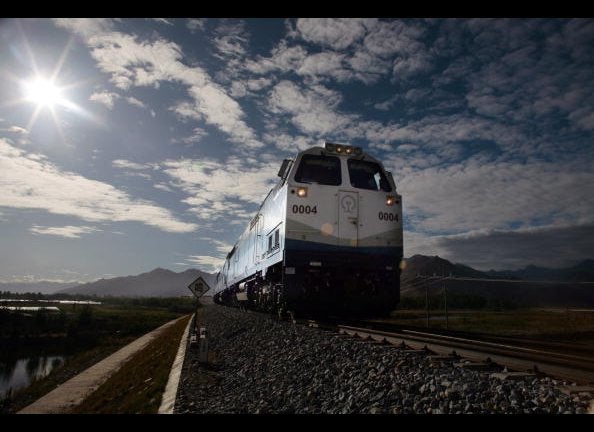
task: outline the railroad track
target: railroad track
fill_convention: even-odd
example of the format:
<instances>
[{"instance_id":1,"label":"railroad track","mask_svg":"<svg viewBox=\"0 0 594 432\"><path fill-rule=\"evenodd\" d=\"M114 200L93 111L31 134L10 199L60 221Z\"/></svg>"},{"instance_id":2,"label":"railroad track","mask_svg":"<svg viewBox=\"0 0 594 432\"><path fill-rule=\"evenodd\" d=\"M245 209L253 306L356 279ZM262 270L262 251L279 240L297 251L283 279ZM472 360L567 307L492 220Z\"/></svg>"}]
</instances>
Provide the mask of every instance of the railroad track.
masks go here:
<instances>
[{"instance_id":1,"label":"railroad track","mask_svg":"<svg viewBox=\"0 0 594 432\"><path fill-rule=\"evenodd\" d=\"M299 324L323 329L382 343L388 343L429 355L433 361L451 362L460 367L481 370L489 370L499 374L500 379L513 379L528 375L546 376L578 384L561 389L567 393L584 392L591 393L594 397L594 348L580 346L566 342L489 335L452 332L445 334L406 328L391 323L360 320L348 320L349 324L345 324L343 320L333 318L322 321L304 318L294 318L291 314L287 319ZM594 414L594 399L592 410Z\"/></svg>"},{"instance_id":2,"label":"railroad track","mask_svg":"<svg viewBox=\"0 0 594 432\"><path fill-rule=\"evenodd\" d=\"M389 331L343 324L338 322L328 323L309 320L307 325L329 329L337 332L383 343L388 343L431 355L434 361L450 361L460 367L506 372L500 377L512 379L530 374L545 375L577 383L585 391L594 392L594 355L578 355L526 346L519 340L508 338L503 341L491 341L405 329Z\"/></svg>"}]
</instances>

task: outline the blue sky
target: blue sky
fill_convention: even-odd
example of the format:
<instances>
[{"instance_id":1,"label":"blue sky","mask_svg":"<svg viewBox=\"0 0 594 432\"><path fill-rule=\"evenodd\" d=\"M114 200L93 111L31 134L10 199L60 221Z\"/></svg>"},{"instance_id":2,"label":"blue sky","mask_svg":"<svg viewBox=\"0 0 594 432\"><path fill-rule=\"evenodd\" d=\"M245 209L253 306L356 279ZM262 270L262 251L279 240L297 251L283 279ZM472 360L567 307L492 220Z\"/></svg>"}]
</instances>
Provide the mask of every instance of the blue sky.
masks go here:
<instances>
[{"instance_id":1,"label":"blue sky","mask_svg":"<svg viewBox=\"0 0 594 432\"><path fill-rule=\"evenodd\" d=\"M85 281L144 272L161 266L178 272L192 267L214 272L274 183L282 159L326 140L361 146L381 159L392 172L404 202L405 257L418 253L437 255L481 269L514 269L530 264L563 267L594 256L594 22L590 19L171 19L43 19L0 20L0 281Z\"/></svg>"}]
</instances>

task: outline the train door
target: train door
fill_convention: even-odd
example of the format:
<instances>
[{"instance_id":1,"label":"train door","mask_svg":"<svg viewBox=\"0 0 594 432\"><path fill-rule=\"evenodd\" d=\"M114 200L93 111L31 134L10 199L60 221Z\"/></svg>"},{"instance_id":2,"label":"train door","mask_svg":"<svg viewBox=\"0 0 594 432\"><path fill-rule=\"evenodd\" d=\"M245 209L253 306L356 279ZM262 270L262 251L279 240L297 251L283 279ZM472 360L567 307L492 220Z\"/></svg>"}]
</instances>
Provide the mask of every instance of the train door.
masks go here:
<instances>
[{"instance_id":1,"label":"train door","mask_svg":"<svg viewBox=\"0 0 594 432\"><path fill-rule=\"evenodd\" d=\"M263 223L263 217L261 214L257 214L254 229L255 231L252 237L254 242L253 245L253 261L254 265L258 265L261 259L262 249L261 245L262 239L262 232L261 234Z\"/></svg>"},{"instance_id":2,"label":"train door","mask_svg":"<svg viewBox=\"0 0 594 432\"><path fill-rule=\"evenodd\" d=\"M338 198L338 212L339 214L338 223L339 245L358 246L359 216L359 196L358 192L346 191L339 191Z\"/></svg>"}]
</instances>

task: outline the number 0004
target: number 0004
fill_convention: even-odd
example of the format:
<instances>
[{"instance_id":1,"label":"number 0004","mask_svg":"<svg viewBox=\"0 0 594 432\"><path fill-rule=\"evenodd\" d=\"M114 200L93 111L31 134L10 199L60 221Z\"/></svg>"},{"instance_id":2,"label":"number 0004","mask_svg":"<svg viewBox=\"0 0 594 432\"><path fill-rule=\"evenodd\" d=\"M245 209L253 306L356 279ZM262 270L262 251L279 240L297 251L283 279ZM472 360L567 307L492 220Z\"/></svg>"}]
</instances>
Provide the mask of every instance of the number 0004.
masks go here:
<instances>
[{"instance_id":1,"label":"number 0004","mask_svg":"<svg viewBox=\"0 0 594 432\"><path fill-rule=\"evenodd\" d=\"M317 206L301 205L293 205L292 208L293 213L306 214L312 214L310 213L316 214L317 212Z\"/></svg>"},{"instance_id":2,"label":"number 0004","mask_svg":"<svg viewBox=\"0 0 594 432\"><path fill-rule=\"evenodd\" d=\"M392 221L398 221L398 215L386 212L379 212L378 214L379 220Z\"/></svg>"}]
</instances>

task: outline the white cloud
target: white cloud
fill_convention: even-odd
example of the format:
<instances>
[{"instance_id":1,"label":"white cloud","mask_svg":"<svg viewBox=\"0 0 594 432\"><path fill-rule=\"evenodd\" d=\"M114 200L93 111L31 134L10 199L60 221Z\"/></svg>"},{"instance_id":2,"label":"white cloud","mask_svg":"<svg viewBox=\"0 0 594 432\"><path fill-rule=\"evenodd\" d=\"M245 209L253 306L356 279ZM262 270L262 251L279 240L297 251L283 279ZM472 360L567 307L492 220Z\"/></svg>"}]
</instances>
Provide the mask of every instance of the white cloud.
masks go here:
<instances>
[{"instance_id":1,"label":"white cloud","mask_svg":"<svg viewBox=\"0 0 594 432\"><path fill-rule=\"evenodd\" d=\"M220 258L206 255L193 255L186 259L189 264L199 266L201 270L208 272L217 272L222 266L224 262L224 258Z\"/></svg>"},{"instance_id":2,"label":"white cloud","mask_svg":"<svg viewBox=\"0 0 594 432\"><path fill-rule=\"evenodd\" d=\"M203 31L205 27L206 23L206 19L202 18L203 19L189 19L186 25L189 30L193 33L197 31Z\"/></svg>"},{"instance_id":3,"label":"white cloud","mask_svg":"<svg viewBox=\"0 0 594 432\"><path fill-rule=\"evenodd\" d=\"M293 155L297 152L308 149L319 144L317 141L309 136L303 135L293 135L283 132L278 131L278 128L274 127L271 132L265 133L263 137L265 141L284 151L289 152Z\"/></svg>"},{"instance_id":4,"label":"white cloud","mask_svg":"<svg viewBox=\"0 0 594 432\"><path fill-rule=\"evenodd\" d=\"M152 185L157 189L158 189L169 192L175 192L170 187L165 184L160 183L158 184Z\"/></svg>"},{"instance_id":5,"label":"white cloud","mask_svg":"<svg viewBox=\"0 0 594 432\"><path fill-rule=\"evenodd\" d=\"M310 55L305 48L298 45L289 47L286 40L282 40L266 59L261 57L246 64L246 69L252 72L262 74L277 70L290 73L296 71L300 75L317 79L332 78L340 82L358 80L371 85L381 77L395 73L394 80L406 79L431 68L432 64L430 52L422 41L425 28L415 22L393 21L380 21L376 19L325 19L298 19L295 30L289 31L288 36L294 38L299 36L305 40L319 45L327 49Z\"/></svg>"},{"instance_id":6,"label":"white cloud","mask_svg":"<svg viewBox=\"0 0 594 432\"><path fill-rule=\"evenodd\" d=\"M153 86L157 88L161 81L180 83L188 87L188 93L193 102L181 102L173 108L176 113L195 119L200 119L216 126L230 136L231 140L251 148L258 148L263 146L256 138L255 132L244 121L245 115L240 105L228 95L224 88L213 81L205 70L197 66L190 67L182 63L183 54L178 44L159 38L151 42L137 40L136 36L115 32L95 32L85 40L91 49L91 54L101 70L111 75L111 82L120 90L128 90L133 86Z\"/></svg>"},{"instance_id":7,"label":"white cloud","mask_svg":"<svg viewBox=\"0 0 594 432\"><path fill-rule=\"evenodd\" d=\"M218 252L225 255L232 249L233 245L217 239L206 237L203 238L203 240L207 240L215 245Z\"/></svg>"},{"instance_id":8,"label":"white cloud","mask_svg":"<svg viewBox=\"0 0 594 432\"><path fill-rule=\"evenodd\" d=\"M112 166L119 168L125 169L140 170L150 169L154 167L153 166L148 164L140 164L126 160L122 159L112 160Z\"/></svg>"},{"instance_id":9,"label":"white cloud","mask_svg":"<svg viewBox=\"0 0 594 432\"><path fill-rule=\"evenodd\" d=\"M96 35L105 33L113 28L113 20L101 18L60 18L54 19L54 23L58 26L69 30L80 35L85 39L88 39Z\"/></svg>"},{"instance_id":10,"label":"white cloud","mask_svg":"<svg viewBox=\"0 0 594 432\"><path fill-rule=\"evenodd\" d=\"M140 177L151 181L151 177L148 173L138 172L145 170L153 170L158 169L158 166L153 164L140 164L126 160L120 159L112 161L112 166L116 168L132 170L130 171L125 171L123 174L127 176Z\"/></svg>"},{"instance_id":11,"label":"white cloud","mask_svg":"<svg viewBox=\"0 0 594 432\"><path fill-rule=\"evenodd\" d=\"M186 266L191 265L196 265L204 271L211 272L218 272L224 263L225 257L233 247L232 245L220 240L208 237L204 237L200 240L206 240L215 245L215 249L219 254L218 256L206 255L192 255L185 259L186 263L179 263L177 264Z\"/></svg>"},{"instance_id":12,"label":"white cloud","mask_svg":"<svg viewBox=\"0 0 594 432\"><path fill-rule=\"evenodd\" d=\"M190 118L199 121L205 120L203 114L198 110L195 107L192 103L186 102L180 102L169 109L179 115L182 118Z\"/></svg>"},{"instance_id":13,"label":"white cloud","mask_svg":"<svg viewBox=\"0 0 594 432\"><path fill-rule=\"evenodd\" d=\"M457 80L464 80L465 86L469 89L466 98L469 107L482 115L496 117L501 121L529 124L536 122L543 133L552 128L554 133L558 133L558 125L547 116L564 115L575 130L590 130L594 103L594 85L589 67L594 60L594 56L591 47L594 42L594 27L586 20L522 20L522 25L518 25L517 20L480 20L459 21L440 36L440 52L447 46L460 46L460 41L464 40L465 52L453 52L456 57L448 68L433 83L446 86Z\"/></svg>"},{"instance_id":14,"label":"white cloud","mask_svg":"<svg viewBox=\"0 0 594 432\"><path fill-rule=\"evenodd\" d=\"M102 92L96 92L92 94L89 98L89 100L100 103L106 106L107 108L112 109L116 100L120 98L119 94L112 92L104 91Z\"/></svg>"},{"instance_id":15,"label":"white cloud","mask_svg":"<svg viewBox=\"0 0 594 432\"><path fill-rule=\"evenodd\" d=\"M164 18L152 18L154 21L160 23L165 24L170 26L174 24L169 20Z\"/></svg>"},{"instance_id":16,"label":"white cloud","mask_svg":"<svg viewBox=\"0 0 594 432\"><path fill-rule=\"evenodd\" d=\"M218 218L233 219L237 223L242 224L253 215L248 209L256 204L260 204L278 179L276 175L280 162L264 162L267 158L262 154L259 161L236 157L230 157L224 162L207 159L195 160L191 159L177 160L168 160L163 163L163 172L173 178L169 185L179 188L190 196L182 201L191 206L190 211L194 213L202 220L209 223L216 222Z\"/></svg>"},{"instance_id":17,"label":"white cloud","mask_svg":"<svg viewBox=\"0 0 594 432\"><path fill-rule=\"evenodd\" d=\"M404 256L409 257L419 254L432 256L436 255L456 263L462 263L480 270L513 270L532 265L555 268L569 267L576 264L585 258L594 256L594 224L575 225L566 225L523 228L515 230L493 229L483 228L453 235L431 235L404 230Z\"/></svg>"},{"instance_id":18,"label":"white cloud","mask_svg":"<svg viewBox=\"0 0 594 432\"><path fill-rule=\"evenodd\" d=\"M403 235L403 252L405 257L411 257L414 255L418 254L430 256L438 255L442 257L447 257L447 253L446 249L443 249L438 245L440 237L427 235L423 233L408 230L404 230Z\"/></svg>"},{"instance_id":19,"label":"white cloud","mask_svg":"<svg viewBox=\"0 0 594 432\"><path fill-rule=\"evenodd\" d=\"M386 111L390 110L394 103L400 99L400 95L395 95L386 100L382 102L375 103L373 106L375 108L382 111Z\"/></svg>"},{"instance_id":20,"label":"white cloud","mask_svg":"<svg viewBox=\"0 0 594 432\"><path fill-rule=\"evenodd\" d=\"M297 20L296 28L303 39L309 42L313 42L325 47L329 47L336 50L343 50L364 37L366 33L366 28L375 25L376 19L330 18L307 18Z\"/></svg>"},{"instance_id":21,"label":"white cloud","mask_svg":"<svg viewBox=\"0 0 594 432\"><path fill-rule=\"evenodd\" d=\"M111 74L111 81L120 89L127 90L132 86L156 86L162 80L166 81L171 79L188 68L178 62L183 56L180 48L177 44L160 39L150 42L138 42L136 36L115 32L92 36L87 42L91 48L91 55L98 62L98 66L105 72ZM200 70L189 71L199 79L204 79L204 72Z\"/></svg>"},{"instance_id":22,"label":"white cloud","mask_svg":"<svg viewBox=\"0 0 594 432\"><path fill-rule=\"evenodd\" d=\"M349 63L356 72L355 77L368 84L373 83L382 76L392 73L397 74L396 79L409 77L418 72L428 70L431 66L431 57L427 48L421 40L424 35L424 28L415 23L391 20L389 21L379 21L370 26L368 33L362 44L358 46L354 55L350 58Z\"/></svg>"},{"instance_id":23,"label":"white cloud","mask_svg":"<svg viewBox=\"0 0 594 432\"><path fill-rule=\"evenodd\" d=\"M194 144L199 143L203 140L202 139L208 136L208 132L201 128L194 128L192 135L188 137L182 139L182 143L183 142L187 144Z\"/></svg>"},{"instance_id":24,"label":"white cloud","mask_svg":"<svg viewBox=\"0 0 594 432\"><path fill-rule=\"evenodd\" d=\"M412 57L398 58L394 61L393 72L394 77L396 80L401 79L406 79L416 75L421 72L425 72L431 68L431 64L430 59L427 55L419 55Z\"/></svg>"},{"instance_id":25,"label":"white cloud","mask_svg":"<svg viewBox=\"0 0 594 432\"><path fill-rule=\"evenodd\" d=\"M132 105L142 108L147 108L145 104L139 100L133 97L126 97L125 100Z\"/></svg>"},{"instance_id":26,"label":"white cloud","mask_svg":"<svg viewBox=\"0 0 594 432\"><path fill-rule=\"evenodd\" d=\"M255 138L254 131L245 124L242 119L244 115L238 103L226 95L224 91L217 85L208 85L203 87L192 87L189 92L197 103L193 107L194 110L203 115L207 122L216 125L222 130L230 135L232 141L239 143L250 148L259 148L264 145Z\"/></svg>"},{"instance_id":27,"label":"white cloud","mask_svg":"<svg viewBox=\"0 0 594 432\"><path fill-rule=\"evenodd\" d=\"M0 278L0 283L33 283L42 282L61 283L65 283L80 284L93 281L93 279L82 280L84 278L72 279L72 275L68 274L63 277L48 276L50 277L35 275L12 275L8 277ZM77 274L76 272L72 272L73 274ZM68 277L70 279L65 279Z\"/></svg>"},{"instance_id":28,"label":"white cloud","mask_svg":"<svg viewBox=\"0 0 594 432\"><path fill-rule=\"evenodd\" d=\"M388 75L391 71L391 63L363 49L359 49L347 62L355 72L351 76L360 80L366 84L371 84L377 81L382 75Z\"/></svg>"},{"instance_id":29,"label":"white cloud","mask_svg":"<svg viewBox=\"0 0 594 432\"><path fill-rule=\"evenodd\" d=\"M249 79L247 82L247 88L252 91L259 91L273 84L273 80L269 78L259 78L257 79Z\"/></svg>"},{"instance_id":30,"label":"white cloud","mask_svg":"<svg viewBox=\"0 0 594 432\"><path fill-rule=\"evenodd\" d=\"M424 33L423 28L415 24L407 23L403 21L395 21L381 21L376 23L365 38L364 43L364 47L372 54L385 58L389 58L396 54L412 54L422 50L422 45L418 40Z\"/></svg>"},{"instance_id":31,"label":"white cloud","mask_svg":"<svg viewBox=\"0 0 594 432\"><path fill-rule=\"evenodd\" d=\"M483 270L495 269L500 270L506 269L511 270L522 268L531 265L554 268L570 267L577 264L585 258L594 256L594 225L590 224L571 226L552 226L514 230L481 230L462 235L446 236L441 236L435 239L435 243L442 255L448 257L455 262L462 262L475 268Z\"/></svg>"},{"instance_id":32,"label":"white cloud","mask_svg":"<svg viewBox=\"0 0 594 432\"><path fill-rule=\"evenodd\" d=\"M72 226L50 227L35 226L34 226L29 230L36 234L51 235L64 237L69 238L80 238L81 234L88 234L94 232L101 231L93 227L87 226Z\"/></svg>"},{"instance_id":33,"label":"white cloud","mask_svg":"<svg viewBox=\"0 0 594 432\"><path fill-rule=\"evenodd\" d=\"M217 51L224 57L242 57L247 53L246 46L249 41L249 36L245 28L245 24L241 21L237 22L225 22L218 27L215 31L217 35L213 42Z\"/></svg>"},{"instance_id":34,"label":"white cloud","mask_svg":"<svg viewBox=\"0 0 594 432\"><path fill-rule=\"evenodd\" d=\"M188 91L194 103L183 103L183 109L176 107L176 112L197 119L201 119L218 127L229 135L232 140L254 148L262 146L255 138L254 131L242 121L245 115L237 102L228 96L222 88L211 80L203 69L196 67L190 68L179 62L182 56L179 46L159 40L152 44L138 43L130 36L106 35L102 43L93 50L93 55L104 70L112 73L112 81L124 88L133 85L153 85L161 81L178 81L189 86Z\"/></svg>"},{"instance_id":35,"label":"white cloud","mask_svg":"<svg viewBox=\"0 0 594 432\"><path fill-rule=\"evenodd\" d=\"M296 72L300 75L306 76L323 77L331 77L339 81L347 81L353 78L353 72L347 69L342 65L346 55L335 52L327 51L307 56L304 60L300 67Z\"/></svg>"},{"instance_id":36,"label":"white cloud","mask_svg":"<svg viewBox=\"0 0 594 432\"><path fill-rule=\"evenodd\" d=\"M280 113L289 114L292 122L297 128L307 135L318 135L327 136L339 130L348 127L355 117L336 113L335 107L341 100L340 94L321 86L314 86L307 90L299 87L295 83L285 80L277 84L270 93L269 102L269 107L273 113Z\"/></svg>"},{"instance_id":37,"label":"white cloud","mask_svg":"<svg viewBox=\"0 0 594 432\"><path fill-rule=\"evenodd\" d=\"M298 70L305 60L308 54L306 49L300 46L295 46L289 47L286 40L281 40L275 48L271 52L271 57L264 57L258 56L256 60L246 59L245 68L249 71L258 74L265 74L276 71L288 72Z\"/></svg>"},{"instance_id":38,"label":"white cloud","mask_svg":"<svg viewBox=\"0 0 594 432\"><path fill-rule=\"evenodd\" d=\"M334 139L357 139L366 138L370 143L370 148L385 148L387 143L402 142L406 144L422 143L425 147L424 151L429 151L440 157L458 158L459 153L452 153L452 143L460 141L487 140L496 143L500 148L519 153L529 148L527 138L514 126L505 125L489 119L461 115L441 116L427 116L420 120L411 122L405 125L397 124L384 124L377 121L363 119L358 115L341 112L338 107L342 101L342 95L321 85L300 86L291 81L283 80L274 86L269 94L268 109L274 114L285 114L297 129L305 135L317 139L326 139L330 137ZM432 156L423 154L423 165L427 165ZM519 141L527 147L518 146ZM436 163L445 162L437 158ZM279 130L278 120L275 128ZM266 139L270 141L270 132Z\"/></svg>"},{"instance_id":39,"label":"white cloud","mask_svg":"<svg viewBox=\"0 0 594 432\"><path fill-rule=\"evenodd\" d=\"M393 124L383 125L378 122L369 122L361 123L366 137L372 142L393 142L397 141L411 143L424 143L433 147L438 147L444 144L458 141L481 140L489 140L495 142L502 148L506 146L512 151L522 149L517 145L528 140L515 126L506 125L489 119L459 115L449 116L428 116L420 120L411 122L405 125Z\"/></svg>"},{"instance_id":40,"label":"white cloud","mask_svg":"<svg viewBox=\"0 0 594 432\"><path fill-rule=\"evenodd\" d=\"M309 54L305 47L299 45L295 46L289 46L287 40L281 40L271 52L271 57L258 57L254 60L246 60L245 69L253 73L262 74L278 71L291 74L295 72L304 77L317 80L331 78L341 82L348 82L356 79L368 84L375 82L380 76L390 74L392 70L392 62L371 50L365 45L361 43L356 44L353 52L339 48L348 40L339 37L340 30L336 27L324 29L338 38L336 43L321 43L338 51L328 49L317 53ZM371 36L376 28L377 20L325 20L334 23L346 23L357 31L358 27L362 32L366 26ZM307 20L298 20L298 25L302 24L309 29L318 28L324 20ZM306 40L312 39L310 33L306 31ZM299 32L291 33L295 37Z\"/></svg>"},{"instance_id":41,"label":"white cloud","mask_svg":"<svg viewBox=\"0 0 594 432\"><path fill-rule=\"evenodd\" d=\"M20 127L15 125L13 125L7 128L0 128L0 131L12 133L20 135L28 135L29 131L25 128Z\"/></svg>"},{"instance_id":42,"label":"white cloud","mask_svg":"<svg viewBox=\"0 0 594 432\"><path fill-rule=\"evenodd\" d=\"M126 193L106 183L90 179L75 173L62 170L44 159L14 147L4 140L0 140L0 201L1 207L41 209L56 214L75 216L87 221L136 221L169 232L190 232L196 229L196 225L179 220L168 210L148 201L132 198Z\"/></svg>"},{"instance_id":43,"label":"white cloud","mask_svg":"<svg viewBox=\"0 0 594 432\"><path fill-rule=\"evenodd\" d=\"M395 177L400 178L398 188L403 197L405 214L414 221L415 230L431 232L465 232L486 227L493 229L505 229L518 224L523 227L547 224L557 225L571 223L583 224L594 222L594 184L591 180L591 167L580 163L567 164L545 163L524 164L517 162L495 162L485 163L478 158L472 158L464 162L443 167L435 167L418 170L393 169Z\"/></svg>"}]
</instances>

